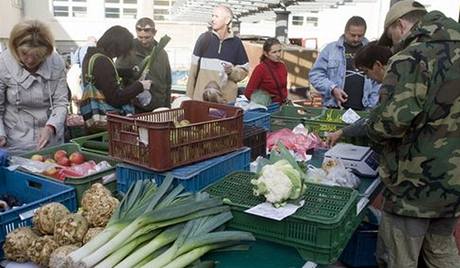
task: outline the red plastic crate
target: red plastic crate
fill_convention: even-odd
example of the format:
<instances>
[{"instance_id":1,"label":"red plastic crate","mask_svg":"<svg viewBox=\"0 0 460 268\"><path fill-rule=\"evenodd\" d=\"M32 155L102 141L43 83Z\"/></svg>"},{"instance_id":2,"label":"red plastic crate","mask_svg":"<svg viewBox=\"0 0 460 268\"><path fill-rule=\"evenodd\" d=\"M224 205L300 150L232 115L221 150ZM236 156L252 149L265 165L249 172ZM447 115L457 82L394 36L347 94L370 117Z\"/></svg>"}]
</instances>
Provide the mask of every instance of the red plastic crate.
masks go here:
<instances>
[{"instance_id":1,"label":"red plastic crate","mask_svg":"<svg viewBox=\"0 0 460 268\"><path fill-rule=\"evenodd\" d=\"M157 171L163 171L227 153L243 147L243 109L214 103L190 100L182 103L181 108L164 111L139 114L130 117L113 114L108 114L109 155L116 159ZM179 122L187 119L191 124L183 127L175 127L174 121Z\"/></svg>"}]
</instances>

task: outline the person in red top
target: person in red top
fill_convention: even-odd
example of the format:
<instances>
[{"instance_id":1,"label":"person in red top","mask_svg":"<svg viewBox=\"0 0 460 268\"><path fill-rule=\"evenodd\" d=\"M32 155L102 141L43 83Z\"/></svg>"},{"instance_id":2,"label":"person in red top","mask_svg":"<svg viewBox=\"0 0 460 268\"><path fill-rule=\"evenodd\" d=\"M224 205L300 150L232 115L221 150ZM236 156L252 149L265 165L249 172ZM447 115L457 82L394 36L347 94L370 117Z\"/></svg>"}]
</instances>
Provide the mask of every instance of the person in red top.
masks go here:
<instances>
[{"instance_id":1,"label":"person in red top","mask_svg":"<svg viewBox=\"0 0 460 268\"><path fill-rule=\"evenodd\" d=\"M255 68L246 87L245 95L249 100L252 94L257 90L265 90L272 98L272 102L277 102L282 103L286 101L288 93L287 90L287 69L285 65L281 60L281 44L277 38L268 38L263 45L263 52L260 63Z\"/></svg>"}]
</instances>

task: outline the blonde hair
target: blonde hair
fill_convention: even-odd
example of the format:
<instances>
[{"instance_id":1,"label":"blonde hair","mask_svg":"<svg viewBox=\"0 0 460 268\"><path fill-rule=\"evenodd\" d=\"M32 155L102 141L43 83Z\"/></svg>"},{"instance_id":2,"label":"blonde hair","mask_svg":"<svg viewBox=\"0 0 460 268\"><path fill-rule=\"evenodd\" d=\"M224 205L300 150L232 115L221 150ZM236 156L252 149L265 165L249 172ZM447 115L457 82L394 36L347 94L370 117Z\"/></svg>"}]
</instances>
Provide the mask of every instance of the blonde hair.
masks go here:
<instances>
[{"instance_id":1,"label":"blonde hair","mask_svg":"<svg viewBox=\"0 0 460 268\"><path fill-rule=\"evenodd\" d=\"M210 81L205 87L205 89L203 93L203 100L205 101L223 104L227 103L227 101L224 97L219 85L216 81Z\"/></svg>"},{"instance_id":2,"label":"blonde hair","mask_svg":"<svg viewBox=\"0 0 460 268\"><path fill-rule=\"evenodd\" d=\"M42 61L47 57L53 53L54 47L54 39L52 34L49 28L44 23L37 20L26 20L15 25L12 30L10 34L9 41L8 45L11 53L18 62L20 62L19 51L28 52L32 51L39 60Z\"/></svg>"}]
</instances>

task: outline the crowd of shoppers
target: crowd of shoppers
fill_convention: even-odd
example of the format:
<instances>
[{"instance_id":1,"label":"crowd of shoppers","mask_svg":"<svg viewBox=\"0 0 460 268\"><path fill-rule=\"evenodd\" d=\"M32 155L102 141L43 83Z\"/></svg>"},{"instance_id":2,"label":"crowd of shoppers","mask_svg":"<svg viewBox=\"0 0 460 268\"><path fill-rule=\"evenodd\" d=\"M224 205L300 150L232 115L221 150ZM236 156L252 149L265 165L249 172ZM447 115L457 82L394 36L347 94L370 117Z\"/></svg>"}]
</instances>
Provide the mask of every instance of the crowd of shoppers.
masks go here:
<instances>
[{"instance_id":1,"label":"crowd of shoppers","mask_svg":"<svg viewBox=\"0 0 460 268\"><path fill-rule=\"evenodd\" d=\"M460 260L453 235L460 213L460 141L460 92L457 87L460 80L460 24L438 11L428 12L424 6L413 0L402 0L391 6L385 18L383 34L378 43L369 43L365 37L367 24L362 17L352 16L346 24L343 35L322 49L308 76L313 87L323 96L324 106L331 108L347 108L370 111L370 117L329 136L330 143L334 144L343 135L368 135L374 150L379 153L379 174L385 186L384 194L383 215L378 235L377 260L380 267L417 267L421 258L428 267L458 267ZM0 147L6 148L11 154L19 154L63 142L65 122L69 101L65 63L55 51L53 35L45 24L35 19L18 23L11 31L7 50L0 53ZM99 100L105 104L104 112L113 111L126 114L149 111L161 107L170 107L171 83L171 71L167 52L161 50L148 74L144 78L140 72L146 64L146 59L158 43L154 38L156 33L155 23L150 18L141 18L136 24L136 39L125 27L115 26L108 29L95 44L75 54L82 69L83 92L81 102L81 112L86 121L92 121L92 117L85 118L85 88L91 86L100 92ZM241 40L231 32L232 10L223 4L213 8L210 29L199 36L194 48L186 93L192 99L225 103L234 101L237 95L237 83L247 77L249 68L248 58ZM269 95L272 101L282 103L287 100L287 67L281 60L282 44L276 39L270 38L265 41L260 62L254 69L244 93L249 98L259 90Z\"/></svg>"}]
</instances>

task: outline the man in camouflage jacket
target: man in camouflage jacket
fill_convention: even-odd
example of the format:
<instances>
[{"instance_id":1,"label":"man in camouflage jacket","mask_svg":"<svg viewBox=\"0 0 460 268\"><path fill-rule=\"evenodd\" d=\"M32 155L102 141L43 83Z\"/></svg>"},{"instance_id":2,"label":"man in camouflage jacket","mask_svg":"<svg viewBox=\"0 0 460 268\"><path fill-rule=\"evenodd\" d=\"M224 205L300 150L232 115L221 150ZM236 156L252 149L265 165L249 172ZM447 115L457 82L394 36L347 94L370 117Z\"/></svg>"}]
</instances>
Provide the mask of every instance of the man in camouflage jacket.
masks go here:
<instances>
[{"instance_id":1,"label":"man in camouflage jacket","mask_svg":"<svg viewBox=\"0 0 460 268\"><path fill-rule=\"evenodd\" d=\"M376 144L375 148L380 151L380 175L386 187L384 194L384 211L379 231L377 257L380 267L416 267L420 254L428 267L460 267L460 261L453 234L460 212L460 24L436 11L427 13L423 5L413 1L404 0L392 5L385 19L385 32L381 40L391 39L395 54L390 60L382 86L381 104L372 112L367 128L369 137Z\"/></svg>"},{"instance_id":2,"label":"man in camouflage jacket","mask_svg":"<svg viewBox=\"0 0 460 268\"><path fill-rule=\"evenodd\" d=\"M137 38L133 40L133 50L127 55L118 58L116 62L117 69L120 75L123 79L124 84L128 85L139 79L140 74L140 70L143 65L145 60L150 54L152 50L158 43L154 38L156 33L155 22L149 18L145 17L140 19L136 22L136 32ZM148 112L160 107L170 107L171 99L171 87L172 81L170 64L167 52L163 48L156 58L147 76L152 82L150 92L152 95L151 101L145 106L141 105L138 100L133 101L137 112Z\"/></svg>"}]
</instances>

